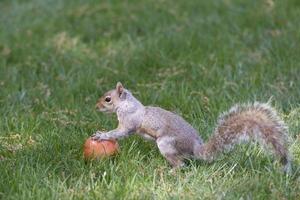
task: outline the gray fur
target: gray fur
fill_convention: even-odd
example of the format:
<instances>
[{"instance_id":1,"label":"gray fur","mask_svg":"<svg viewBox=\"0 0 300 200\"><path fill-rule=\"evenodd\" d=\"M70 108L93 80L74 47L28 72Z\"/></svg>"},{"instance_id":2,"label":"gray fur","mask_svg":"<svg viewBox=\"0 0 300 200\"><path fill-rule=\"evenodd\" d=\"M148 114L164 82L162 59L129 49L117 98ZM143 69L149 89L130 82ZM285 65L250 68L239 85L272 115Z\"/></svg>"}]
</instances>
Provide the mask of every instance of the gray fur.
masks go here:
<instances>
[{"instance_id":1,"label":"gray fur","mask_svg":"<svg viewBox=\"0 0 300 200\"><path fill-rule=\"evenodd\" d=\"M117 129L104 133L98 131L93 135L93 139L97 140L106 139L119 139L135 133L145 138L155 141L161 153L173 167L181 167L185 158L196 158L208 161L213 161L217 153L231 148L237 143L249 140L255 137L262 141L273 145L274 152L284 160L285 170L290 170L290 160L286 144L287 128L277 115L275 111L267 104L256 103L245 105L238 105L231 108L229 112L220 116L214 135L208 142L204 144L198 132L188 123L182 117L158 107L144 106L127 90L123 87L121 83L118 83L115 90L111 90L98 100L97 106L101 112L115 112L118 118L119 124ZM260 122L255 116L248 116L253 113L265 120ZM110 102L105 101L106 96L111 98ZM234 122L229 121L234 118L241 119ZM238 129L237 127L243 127Z\"/></svg>"}]
</instances>

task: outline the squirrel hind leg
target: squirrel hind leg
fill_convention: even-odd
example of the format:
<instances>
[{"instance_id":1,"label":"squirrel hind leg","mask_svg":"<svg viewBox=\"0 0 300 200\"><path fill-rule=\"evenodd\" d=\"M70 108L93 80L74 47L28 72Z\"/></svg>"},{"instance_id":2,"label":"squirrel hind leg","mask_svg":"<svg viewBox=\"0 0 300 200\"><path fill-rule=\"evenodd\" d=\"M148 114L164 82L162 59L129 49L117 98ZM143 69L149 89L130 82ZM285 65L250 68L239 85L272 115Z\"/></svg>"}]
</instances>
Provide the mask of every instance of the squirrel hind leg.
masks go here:
<instances>
[{"instance_id":1,"label":"squirrel hind leg","mask_svg":"<svg viewBox=\"0 0 300 200\"><path fill-rule=\"evenodd\" d=\"M174 138L166 136L165 137L159 138L157 140L157 145L162 155L163 155L173 168L178 168L184 166L184 159L180 155L177 150L175 146L175 142Z\"/></svg>"},{"instance_id":2,"label":"squirrel hind leg","mask_svg":"<svg viewBox=\"0 0 300 200\"><path fill-rule=\"evenodd\" d=\"M174 168L180 168L185 166L185 164L182 158L179 156L175 154L165 154L164 156L168 162L169 162L173 169Z\"/></svg>"}]
</instances>

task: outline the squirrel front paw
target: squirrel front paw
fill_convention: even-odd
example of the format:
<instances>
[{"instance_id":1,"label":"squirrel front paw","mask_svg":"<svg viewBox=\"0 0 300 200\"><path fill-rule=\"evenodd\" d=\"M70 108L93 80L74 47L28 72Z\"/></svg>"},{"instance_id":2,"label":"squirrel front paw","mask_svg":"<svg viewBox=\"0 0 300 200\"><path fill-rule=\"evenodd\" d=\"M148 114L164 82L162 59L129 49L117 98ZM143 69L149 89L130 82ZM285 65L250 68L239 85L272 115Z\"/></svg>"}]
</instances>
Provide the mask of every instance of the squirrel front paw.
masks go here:
<instances>
[{"instance_id":1,"label":"squirrel front paw","mask_svg":"<svg viewBox=\"0 0 300 200\"><path fill-rule=\"evenodd\" d=\"M110 137L106 135L106 134L100 131L96 131L96 133L95 133L91 136L92 140L109 140L110 138Z\"/></svg>"}]
</instances>

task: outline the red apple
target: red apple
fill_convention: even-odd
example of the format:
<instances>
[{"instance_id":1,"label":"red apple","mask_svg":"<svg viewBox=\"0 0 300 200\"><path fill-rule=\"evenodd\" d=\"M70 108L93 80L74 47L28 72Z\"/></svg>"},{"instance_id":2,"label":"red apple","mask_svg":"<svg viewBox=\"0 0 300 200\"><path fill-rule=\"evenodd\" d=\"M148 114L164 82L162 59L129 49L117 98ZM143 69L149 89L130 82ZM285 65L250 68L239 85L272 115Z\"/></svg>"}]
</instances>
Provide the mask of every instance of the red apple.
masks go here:
<instances>
[{"instance_id":1,"label":"red apple","mask_svg":"<svg viewBox=\"0 0 300 200\"><path fill-rule=\"evenodd\" d=\"M111 156L115 154L119 151L119 146L116 140L103 140L99 141L97 140L93 140L90 138L89 138L85 141L84 146L84 150L83 154L85 159L97 159L106 157Z\"/></svg>"}]
</instances>

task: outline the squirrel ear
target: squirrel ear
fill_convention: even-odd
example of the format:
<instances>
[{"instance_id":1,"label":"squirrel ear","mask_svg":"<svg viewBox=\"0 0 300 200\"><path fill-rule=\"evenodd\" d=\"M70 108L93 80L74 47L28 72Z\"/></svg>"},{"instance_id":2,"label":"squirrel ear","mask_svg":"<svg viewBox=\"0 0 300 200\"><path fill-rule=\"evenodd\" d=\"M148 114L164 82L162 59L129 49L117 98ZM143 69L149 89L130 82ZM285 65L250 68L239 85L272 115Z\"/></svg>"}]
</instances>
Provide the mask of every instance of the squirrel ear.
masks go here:
<instances>
[{"instance_id":1,"label":"squirrel ear","mask_svg":"<svg viewBox=\"0 0 300 200\"><path fill-rule=\"evenodd\" d=\"M124 92L124 88L122 84L120 83L122 82L118 82L116 86L116 90L119 96L120 97L125 96Z\"/></svg>"}]
</instances>

